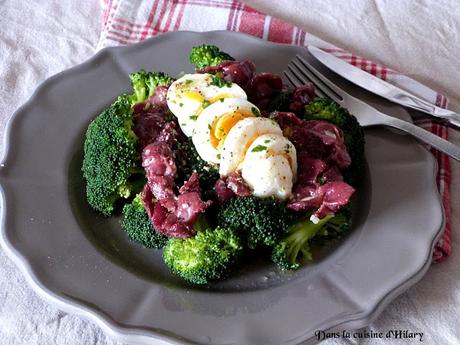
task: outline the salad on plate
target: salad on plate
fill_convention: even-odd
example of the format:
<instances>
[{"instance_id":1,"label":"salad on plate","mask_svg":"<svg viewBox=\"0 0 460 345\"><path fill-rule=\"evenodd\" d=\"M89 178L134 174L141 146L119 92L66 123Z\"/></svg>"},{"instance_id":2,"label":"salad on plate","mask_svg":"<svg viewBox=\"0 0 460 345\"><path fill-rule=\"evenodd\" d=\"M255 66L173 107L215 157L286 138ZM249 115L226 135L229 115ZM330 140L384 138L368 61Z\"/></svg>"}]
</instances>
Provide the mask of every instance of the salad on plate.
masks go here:
<instances>
[{"instance_id":1,"label":"salad on plate","mask_svg":"<svg viewBox=\"0 0 460 345\"><path fill-rule=\"evenodd\" d=\"M294 270L313 259L311 247L340 238L350 229L352 215L353 195L360 184L364 171L364 134L355 117L329 99L315 97L315 89L312 83L291 90L284 85L280 76L266 72L256 73L256 66L250 61L238 61L215 46L205 44L192 48L188 59L195 67L195 73L174 78L162 72L139 71L131 74L132 93L122 95L90 123L86 132L82 169L86 184L87 201L94 210L107 217L122 213L121 227L130 239L148 248L163 250L163 259L171 271L190 283L201 284L225 278L239 265L254 256L264 256L283 270Z\"/></svg>"}]
</instances>

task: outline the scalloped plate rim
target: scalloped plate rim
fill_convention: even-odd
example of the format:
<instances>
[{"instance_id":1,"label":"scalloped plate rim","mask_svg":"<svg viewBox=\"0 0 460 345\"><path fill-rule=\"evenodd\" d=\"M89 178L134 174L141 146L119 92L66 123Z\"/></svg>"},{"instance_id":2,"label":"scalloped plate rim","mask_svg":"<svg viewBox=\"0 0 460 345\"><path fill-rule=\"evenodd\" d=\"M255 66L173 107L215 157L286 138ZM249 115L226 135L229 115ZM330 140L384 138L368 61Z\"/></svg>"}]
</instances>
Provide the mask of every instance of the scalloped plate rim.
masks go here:
<instances>
[{"instance_id":1,"label":"scalloped plate rim","mask_svg":"<svg viewBox=\"0 0 460 345\"><path fill-rule=\"evenodd\" d=\"M124 325L115 321L107 315L71 298L51 292L32 269L25 257L7 240L6 219L7 207L4 188L0 182L1 209L0 214L1 245L26 278L29 286L45 300L70 313L79 315L93 321L106 332L119 341L147 344L151 343L152 339L170 344L191 344L191 342L176 335L167 335L162 333ZM186 34L200 35L227 34L246 37L246 38L260 41L260 39L244 33L221 30L202 32L188 31L172 32L166 33L129 46L108 47L101 50L86 61L49 77L38 86L27 101L17 109L7 122L5 128L5 134L3 140L4 148L0 163L0 177L3 167L8 160L11 140L10 135L13 124L17 119L18 115L22 113L35 102L41 92L51 84L69 75L92 65L96 59L103 58L103 54L110 56L116 51L136 49L141 46L150 44L154 40L166 39L170 36ZM436 241L442 235L442 231L445 221L445 216L435 179L433 178L433 186L436 190L442 214L442 224L433 238L424 263L417 271L404 282L386 293L372 308L358 318L343 320L343 322L328 326L325 330L332 330L345 327L358 328L365 327L376 318L391 301L421 279L428 269L431 263L431 258ZM428 157L433 168L433 177L437 172L437 163L430 153ZM269 45L288 47L290 46L285 44L263 41ZM311 337L300 340L308 343L316 341Z\"/></svg>"}]
</instances>

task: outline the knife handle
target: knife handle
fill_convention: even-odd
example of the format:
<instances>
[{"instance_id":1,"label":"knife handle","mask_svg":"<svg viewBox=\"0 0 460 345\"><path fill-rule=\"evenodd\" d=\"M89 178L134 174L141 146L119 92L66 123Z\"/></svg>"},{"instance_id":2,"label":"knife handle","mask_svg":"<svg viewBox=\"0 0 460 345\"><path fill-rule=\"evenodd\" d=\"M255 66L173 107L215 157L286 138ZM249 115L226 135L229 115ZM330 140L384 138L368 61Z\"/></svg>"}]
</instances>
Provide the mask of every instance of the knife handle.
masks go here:
<instances>
[{"instance_id":1,"label":"knife handle","mask_svg":"<svg viewBox=\"0 0 460 345\"><path fill-rule=\"evenodd\" d=\"M450 110L437 107L436 107L435 111L431 114L434 116L444 119L453 125L457 127L457 129L460 129L460 115Z\"/></svg>"},{"instance_id":2,"label":"knife handle","mask_svg":"<svg viewBox=\"0 0 460 345\"><path fill-rule=\"evenodd\" d=\"M386 116L382 124L401 130L410 134L419 140L430 145L434 148L448 155L454 159L460 162L460 147L459 147L440 137L434 134L408 122L392 117Z\"/></svg>"},{"instance_id":3,"label":"knife handle","mask_svg":"<svg viewBox=\"0 0 460 345\"><path fill-rule=\"evenodd\" d=\"M398 96L394 95L392 96L401 102L400 103L408 107L415 109L433 116L439 118L443 119L460 129L460 115L452 111L447 109L441 108L425 100L407 93L400 93Z\"/></svg>"}]
</instances>

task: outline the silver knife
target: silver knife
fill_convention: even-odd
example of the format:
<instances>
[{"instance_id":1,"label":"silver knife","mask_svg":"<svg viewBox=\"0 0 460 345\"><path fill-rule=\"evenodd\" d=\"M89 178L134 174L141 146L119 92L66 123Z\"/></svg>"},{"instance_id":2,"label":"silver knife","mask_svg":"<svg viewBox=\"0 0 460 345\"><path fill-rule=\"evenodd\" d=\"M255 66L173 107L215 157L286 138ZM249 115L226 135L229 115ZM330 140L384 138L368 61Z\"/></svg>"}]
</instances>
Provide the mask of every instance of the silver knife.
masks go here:
<instances>
[{"instance_id":1,"label":"silver knife","mask_svg":"<svg viewBox=\"0 0 460 345\"><path fill-rule=\"evenodd\" d=\"M368 73L314 46L308 46L308 50L317 60L342 77L359 86L390 101L407 107L412 108L447 121L452 124L460 128L460 115L452 111L438 107L425 100Z\"/></svg>"}]
</instances>

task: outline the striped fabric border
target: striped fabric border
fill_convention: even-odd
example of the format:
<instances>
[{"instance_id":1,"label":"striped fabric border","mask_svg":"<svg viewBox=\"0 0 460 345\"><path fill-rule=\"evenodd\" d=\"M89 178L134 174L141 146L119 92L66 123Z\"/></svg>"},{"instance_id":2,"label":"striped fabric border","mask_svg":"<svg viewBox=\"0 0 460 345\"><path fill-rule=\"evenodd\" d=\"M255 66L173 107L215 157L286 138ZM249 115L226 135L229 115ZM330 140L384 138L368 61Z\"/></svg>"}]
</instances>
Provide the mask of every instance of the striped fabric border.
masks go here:
<instances>
[{"instance_id":1,"label":"striped fabric border","mask_svg":"<svg viewBox=\"0 0 460 345\"><path fill-rule=\"evenodd\" d=\"M384 80L391 82L441 107L447 107L447 98L392 69L336 47L292 25L277 18L266 15L238 1L232 0L103 0L104 6L101 37L98 48L117 45L130 45L169 31L189 30L194 31L228 30L242 32L273 42L305 46L312 44L320 47L349 63ZM433 256L433 262L438 262L450 255L451 251L451 228L450 189L451 173L449 160L447 156L432 149L439 166L437 181L446 215L446 223L443 235L436 245ZM448 138L448 128L426 118L415 123L445 139Z\"/></svg>"}]
</instances>

